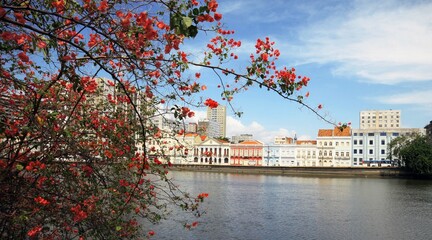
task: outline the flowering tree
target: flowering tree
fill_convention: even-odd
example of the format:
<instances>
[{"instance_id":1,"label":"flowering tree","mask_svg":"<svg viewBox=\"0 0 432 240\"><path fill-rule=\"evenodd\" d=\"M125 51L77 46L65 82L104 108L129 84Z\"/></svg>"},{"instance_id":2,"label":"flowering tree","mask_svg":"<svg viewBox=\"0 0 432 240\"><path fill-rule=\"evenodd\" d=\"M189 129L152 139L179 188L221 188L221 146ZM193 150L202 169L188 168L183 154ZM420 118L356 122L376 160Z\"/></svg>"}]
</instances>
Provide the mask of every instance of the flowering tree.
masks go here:
<instances>
[{"instance_id":1,"label":"flowering tree","mask_svg":"<svg viewBox=\"0 0 432 240\"><path fill-rule=\"evenodd\" d=\"M68 1L64 0L3 0L0 6L0 187L0 237L13 239L34 238L62 239L91 238L131 238L154 235L153 231L140 218L154 223L164 216L166 204L173 203L187 211L200 215L198 205L208 195L205 193L192 197L180 191L166 176L170 163L162 161L164 152L147 146L149 142L160 142L164 135L150 119L159 114L157 104L171 103L173 115L180 121L193 116L190 106L218 107L218 102L212 99L194 101L194 96L207 88L200 81L200 72L191 77L189 66L212 69L221 83L221 99L230 102L235 94L255 85L275 92L284 98L304 105L303 97L296 92L308 84L310 78L297 76L294 68L277 68L275 62L280 54L269 39L257 40L255 52L250 55L250 66L240 71L223 67L226 61L239 59L232 50L241 46L241 42L232 39L233 31L222 29L216 0L195 1L153 0L101 0ZM214 35L200 61L193 62L182 48L186 39L192 39L203 30ZM305 106L314 112L318 109Z\"/></svg>"}]
</instances>

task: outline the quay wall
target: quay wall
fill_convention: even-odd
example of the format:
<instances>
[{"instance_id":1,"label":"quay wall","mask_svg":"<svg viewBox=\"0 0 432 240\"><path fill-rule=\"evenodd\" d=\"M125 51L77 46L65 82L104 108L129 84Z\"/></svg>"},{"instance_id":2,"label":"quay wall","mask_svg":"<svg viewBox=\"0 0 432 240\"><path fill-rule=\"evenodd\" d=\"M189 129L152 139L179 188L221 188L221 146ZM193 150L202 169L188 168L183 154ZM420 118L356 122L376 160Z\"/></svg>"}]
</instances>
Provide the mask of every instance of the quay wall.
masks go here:
<instances>
[{"instance_id":1,"label":"quay wall","mask_svg":"<svg viewBox=\"0 0 432 240\"><path fill-rule=\"evenodd\" d=\"M170 169L177 171L195 171L206 172L227 173L250 174L259 174L280 175L314 177L359 177L364 178L373 177L377 178L388 177L410 177L410 174L402 169L390 167L349 167L291 167L269 166L234 166L212 165L175 165Z\"/></svg>"}]
</instances>

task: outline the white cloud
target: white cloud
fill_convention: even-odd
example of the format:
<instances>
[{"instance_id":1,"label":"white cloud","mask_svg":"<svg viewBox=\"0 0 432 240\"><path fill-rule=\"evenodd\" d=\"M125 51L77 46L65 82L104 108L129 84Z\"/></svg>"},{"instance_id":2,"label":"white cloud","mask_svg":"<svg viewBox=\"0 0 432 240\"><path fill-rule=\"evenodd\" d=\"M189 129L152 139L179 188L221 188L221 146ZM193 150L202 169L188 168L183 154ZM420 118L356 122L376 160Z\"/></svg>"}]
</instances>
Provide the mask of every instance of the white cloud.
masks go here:
<instances>
[{"instance_id":1,"label":"white cloud","mask_svg":"<svg viewBox=\"0 0 432 240\"><path fill-rule=\"evenodd\" d=\"M425 106L429 108L432 104L432 90L427 90L425 91L420 91L405 93L403 93L391 95L375 98L376 100L382 103L389 104L404 104L421 105Z\"/></svg>"},{"instance_id":2,"label":"white cloud","mask_svg":"<svg viewBox=\"0 0 432 240\"><path fill-rule=\"evenodd\" d=\"M273 143L274 137L278 136L282 136L295 137L296 132L292 130L291 131L284 128L280 128L277 130L269 130L264 127L258 122L254 121L247 125L241 122L241 119L235 118L231 116L227 116L227 134L229 138L236 135L245 134L252 134L254 139L261 141L265 143ZM310 139L309 136L302 136L302 139Z\"/></svg>"},{"instance_id":3,"label":"white cloud","mask_svg":"<svg viewBox=\"0 0 432 240\"><path fill-rule=\"evenodd\" d=\"M321 19L299 32L300 43L297 47L285 46L296 53L304 62L327 63L335 63L337 67L333 69L335 74L344 75L352 75L360 77L366 81L384 84L395 84L407 81L428 81L432 80L432 34L432 2L426 2L415 5L404 5L395 1L357 1L352 9L345 12L336 12L326 19Z\"/></svg>"}]
</instances>

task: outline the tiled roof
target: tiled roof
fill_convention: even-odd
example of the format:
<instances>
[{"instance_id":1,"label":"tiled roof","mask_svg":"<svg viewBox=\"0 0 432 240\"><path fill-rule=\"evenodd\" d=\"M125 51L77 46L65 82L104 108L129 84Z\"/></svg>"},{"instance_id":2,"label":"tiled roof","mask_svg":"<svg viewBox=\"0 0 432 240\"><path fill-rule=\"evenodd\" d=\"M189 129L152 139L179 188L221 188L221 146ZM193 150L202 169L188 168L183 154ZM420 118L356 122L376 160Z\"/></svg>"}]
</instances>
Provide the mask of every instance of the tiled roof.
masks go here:
<instances>
[{"instance_id":1,"label":"tiled roof","mask_svg":"<svg viewBox=\"0 0 432 240\"><path fill-rule=\"evenodd\" d=\"M316 145L317 143L317 141L315 140L297 140L296 144L299 145Z\"/></svg>"},{"instance_id":2,"label":"tiled roof","mask_svg":"<svg viewBox=\"0 0 432 240\"><path fill-rule=\"evenodd\" d=\"M351 136L351 128L349 127L345 127L342 131L340 127L336 127L332 130L333 129L319 129L318 133L318 137L330 137L334 136L338 137Z\"/></svg>"},{"instance_id":3,"label":"tiled roof","mask_svg":"<svg viewBox=\"0 0 432 240\"><path fill-rule=\"evenodd\" d=\"M249 145L262 145L264 144L259 141L255 140L246 140L238 144Z\"/></svg>"},{"instance_id":4,"label":"tiled roof","mask_svg":"<svg viewBox=\"0 0 432 240\"><path fill-rule=\"evenodd\" d=\"M352 128L348 127L342 129L338 127L335 127L334 130L334 136L351 136L351 129Z\"/></svg>"},{"instance_id":5,"label":"tiled roof","mask_svg":"<svg viewBox=\"0 0 432 240\"><path fill-rule=\"evenodd\" d=\"M318 137L328 137L332 136L332 134L333 130L329 129L319 129L318 133Z\"/></svg>"},{"instance_id":6,"label":"tiled roof","mask_svg":"<svg viewBox=\"0 0 432 240\"><path fill-rule=\"evenodd\" d=\"M207 137L208 136L203 135L201 136L200 136L202 141L205 141Z\"/></svg>"}]
</instances>

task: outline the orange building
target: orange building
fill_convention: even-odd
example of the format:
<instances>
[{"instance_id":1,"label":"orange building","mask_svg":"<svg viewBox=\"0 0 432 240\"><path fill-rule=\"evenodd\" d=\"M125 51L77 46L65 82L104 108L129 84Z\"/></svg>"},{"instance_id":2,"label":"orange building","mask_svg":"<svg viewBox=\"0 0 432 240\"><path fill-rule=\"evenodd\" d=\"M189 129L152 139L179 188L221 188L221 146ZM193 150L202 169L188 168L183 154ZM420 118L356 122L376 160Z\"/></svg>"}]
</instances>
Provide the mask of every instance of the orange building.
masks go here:
<instances>
[{"instance_id":1,"label":"orange building","mask_svg":"<svg viewBox=\"0 0 432 240\"><path fill-rule=\"evenodd\" d=\"M255 140L247 140L237 144L231 144L230 165L234 165L238 166L242 165L251 166L262 166L263 162L263 149L264 145L262 142Z\"/></svg>"}]
</instances>

